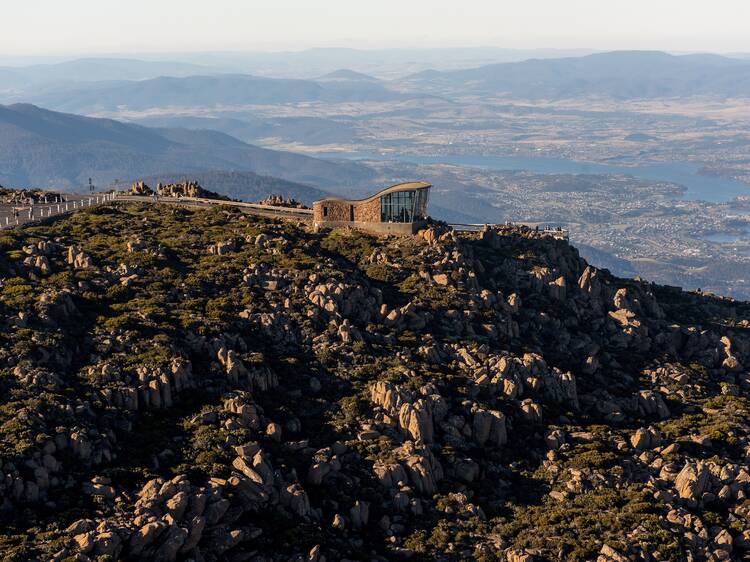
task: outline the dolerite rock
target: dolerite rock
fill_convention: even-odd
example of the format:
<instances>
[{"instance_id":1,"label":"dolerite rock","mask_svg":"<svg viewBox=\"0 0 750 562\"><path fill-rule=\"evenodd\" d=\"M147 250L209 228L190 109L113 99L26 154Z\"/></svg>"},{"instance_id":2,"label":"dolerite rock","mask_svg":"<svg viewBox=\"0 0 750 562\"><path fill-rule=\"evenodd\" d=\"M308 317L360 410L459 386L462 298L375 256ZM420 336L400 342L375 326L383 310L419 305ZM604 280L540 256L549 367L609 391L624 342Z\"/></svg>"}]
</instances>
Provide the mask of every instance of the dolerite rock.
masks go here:
<instances>
[{"instance_id":1,"label":"dolerite rock","mask_svg":"<svg viewBox=\"0 0 750 562\"><path fill-rule=\"evenodd\" d=\"M237 246L237 242L233 240L227 241L222 241L210 246L208 250L209 254L216 255L224 255L232 252L236 250Z\"/></svg>"},{"instance_id":2,"label":"dolerite rock","mask_svg":"<svg viewBox=\"0 0 750 562\"><path fill-rule=\"evenodd\" d=\"M131 534L128 545L128 549L132 556L136 556L140 555L146 547L150 546L157 538L168 526L165 522L159 521L152 521L142 526Z\"/></svg>"},{"instance_id":3,"label":"dolerite rock","mask_svg":"<svg viewBox=\"0 0 750 562\"><path fill-rule=\"evenodd\" d=\"M537 423L541 421L543 416L541 406L530 399L526 399L521 402L520 406L523 418L532 423Z\"/></svg>"},{"instance_id":4,"label":"dolerite rock","mask_svg":"<svg viewBox=\"0 0 750 562\"><path fill-rule=\"evenodd\" d=\"M597 562L626 562L630 559L616 551L615 549L606 544L604 544L601 549L598 557L597 558Z\"/></svg>"},{"instance_id":5,"label":"dolerite rock","mask_svg":"<svg viewBox=\"0 0 750 562\"><path fill-rule=\"evenodd\" d=\"M383 461L376 461L373 466L374 473L380 484L386 488L395 488L401 483L405 483L407 480L407 474L403 466L397 462L391 462L387 463Z\"/></svg>"},{"instance_id":6,"label":"dolerite rock","mask_svg":"<svg viewBox=\"0 0 750 562\"><path fill-rule=\"evenodd\" d=\"M748 393L750 389L750 304L618 277L587 264L566 241L517 225L489 226L481 232L458 233L433 220L418 236L370 236L352 229L315 230L300 222L254 217L219 204L203 210L161 201L117 202L7 233L0 252L0 511L0 542L11 557L35 560L313 561L374 559L479 560L739 560L750 550ZM195 187L157 186L163 198L189 194Z\"/></svg>"},{"instance_id":7,"label":"dolerite rock","mask_svg":"<svg viewBox=\"0 0 750 562\"><path fill-rule=\"evenodd\" d=\"M507 442L507 438L505 422L505 417L501 412L492 410L484 410L480 408L476 408L472 410L473 416L473 438L476 443L480 445L488 444L498 447L502 446Z\"/></svg>"},{"instance_id":8,"label":"dolerite rock","mask_svg":"<svg viewBox=\"0 0 750 562\"><path fill-rule=\"evenodd\" d=\"M686 463L682 470L678 474L674 482L675 488L680 498L692 500L699 500L701 496L708 486L710 479L710 473L702 462L696 463Z\"/></svg>"},{"instance_id":9,"label":"dolerite rock","mask_svg":"<svg viewBox=\"0 0 750 562\"><path fill-rule=\"evenodd\" d=\"M409 435L413 440L428 443L433 441L434 428L431 410L429 405L424 399L419 399L414 404L406 403L402 405L399 411L399 422L401 426Z\"/></svg>"},{"instance_id":10,"label":"dolerite rock","mask_svg":"<svg viewBox=\"0 0 750 562\"><path fill-rule=\"evenodd\" d=\"M282 491L282 502L295 514L300 517L305 518L309 517L310 513L310 504L308 496L306 492L302 486L298 484L291 484Z\"/></svg>"},{"instance_id":11,"label":"dolerite rock","mask_svg":"<svg viewBox=\"0 0 750 562\"><path fill-rule=\"evenodd\" d=\"M445 415L445 405L440 396L436 394L430 395L425 398L414 398L412 393L384 381L378 381L370 388L370 397L373 402L383 408L397 423L404 433L414 440L430 444L434 439L435 411L439 420Z\"/></svg>"},{"instance_id":12,"label":"dolerite rock","mask_svg":"<svg viewBox=\"0 0 750 562\"><path fill-rule=\"evenodd\" d=\"M401 461L409 480L418 492L424 494L431 494L435 492L437 488L437 484L443 477L443 469L436 457L432 454L430 450L423 446L419 446L407 441L405 444L394 452Z\"/></svg>"},{"instance_id":13,"label":"dolerite rock","mask_svg":"<svg viewBox=\"0 0 750 562\"><path fill-rule=\"evenodd\" d=\"M661 443L661 435L657 428L639 428L633 435L630 440L631 444L635 449L642 450L650 449L659 446Z\"/></svg>"},{"instance_id":14,"label":"dolerite rock","mask_svg":"<svg viewBox=\"0 0 750 562\"><path fill-rule=\"evenodd\" d=\"M184 528L177 526L171 526L161 539L161 544L154 554L154 561L172 562L177 559L178 554L187 539L189 532Z\"/></svg>"}]
</instances>

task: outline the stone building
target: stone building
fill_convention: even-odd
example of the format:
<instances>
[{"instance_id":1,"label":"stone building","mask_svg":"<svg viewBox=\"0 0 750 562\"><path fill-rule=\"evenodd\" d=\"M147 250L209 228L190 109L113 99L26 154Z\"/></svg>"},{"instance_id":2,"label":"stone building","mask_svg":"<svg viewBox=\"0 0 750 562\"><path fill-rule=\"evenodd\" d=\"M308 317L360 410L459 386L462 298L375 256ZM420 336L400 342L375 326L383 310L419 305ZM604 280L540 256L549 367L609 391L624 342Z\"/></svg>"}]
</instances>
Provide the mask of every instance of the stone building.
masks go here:
<instances>
[{"instance_id":1,"label":"stone building","mask_svg":"<svg viewBox=\"0 0 750 562\"><path fill-rule=\"evenodd\" d=\"M389 187L368 198L357 200L349 200L341 198L328 198L314 202L313 207L314 223L316 227L329 227L350 226L378 234L413 234L424 227L427 217L427 207L430 184L425 182L406 182Z\"/></svg>"}]
</instances>

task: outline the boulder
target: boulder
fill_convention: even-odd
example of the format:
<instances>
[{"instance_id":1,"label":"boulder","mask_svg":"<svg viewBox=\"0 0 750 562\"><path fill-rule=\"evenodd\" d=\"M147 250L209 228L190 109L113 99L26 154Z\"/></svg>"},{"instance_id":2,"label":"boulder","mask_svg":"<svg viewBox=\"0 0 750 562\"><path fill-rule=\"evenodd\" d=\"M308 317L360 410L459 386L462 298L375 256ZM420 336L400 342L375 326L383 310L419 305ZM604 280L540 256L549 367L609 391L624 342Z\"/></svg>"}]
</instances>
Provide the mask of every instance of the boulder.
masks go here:
<instances>
[{"instance_id":1,"label":"boulder","mask_svg":"<svg viewBox=\"0 0 750 562\"><path fill-rule=\"evenodd\" d=\"M696 501L700 499L703 493L707 489L711 475L705 465L701 462L692 463L688 462L679 473L676 478L674 484L680 498Z\"/></svg>"}]
</instances>

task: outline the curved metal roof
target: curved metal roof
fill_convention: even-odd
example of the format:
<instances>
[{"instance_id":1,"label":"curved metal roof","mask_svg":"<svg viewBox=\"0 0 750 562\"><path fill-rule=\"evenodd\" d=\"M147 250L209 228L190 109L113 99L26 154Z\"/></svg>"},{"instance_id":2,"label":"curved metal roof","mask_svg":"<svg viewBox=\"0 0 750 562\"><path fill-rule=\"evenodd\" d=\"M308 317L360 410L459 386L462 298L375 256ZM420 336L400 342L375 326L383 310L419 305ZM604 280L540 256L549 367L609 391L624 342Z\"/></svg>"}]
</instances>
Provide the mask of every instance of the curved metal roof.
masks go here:
<instances>
[{"instance_id":1,"label":"curved metal roof","mask_svg":"<svg viewBox=\"0 0 750 562\"><path fill-rule=\"evenodd\" d=\"M347 199L340 197L329 197L313 202L316 203L321 203L327 201L341 201L355 203L359 203L368 202L387 194L396 192L432 188L431 183L417 181L415 182L406 182L393 185L383 189L371 196L361 199Z\"/></svg>"}]
</instances>

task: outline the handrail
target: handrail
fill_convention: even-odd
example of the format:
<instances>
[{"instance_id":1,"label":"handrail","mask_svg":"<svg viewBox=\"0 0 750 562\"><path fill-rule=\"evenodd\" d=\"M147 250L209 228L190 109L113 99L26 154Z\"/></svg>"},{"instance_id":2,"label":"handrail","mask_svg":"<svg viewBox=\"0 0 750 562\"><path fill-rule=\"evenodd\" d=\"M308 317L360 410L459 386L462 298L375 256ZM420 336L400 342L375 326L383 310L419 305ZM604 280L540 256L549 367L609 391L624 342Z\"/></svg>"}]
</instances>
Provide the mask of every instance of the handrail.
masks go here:
<instances>
[{"instance_id":1,"label":"handrail","mask_svg":"<svg viewBox=\"0 0 750 562\"><path fill-rule=\"evenodd\" d=\"M450 223L449 226L459 231L466 231L490 227L497 227L501 229L506 228L524 228L542 235L548 235L557 238L569 239L570 230L563 228L545 228L536 230L533 226L518 224L498 224L484 223L480 224L464 223Z\"/></svg>"},{"instance_id":2,"label":"handrail","mask_svg":"<svg viewBox=\"0 0 750 562\"><path fill-rule=\"evenodd\" d=\"M203 198L183 197L176 200L184 200L200 202L212 204L226 205L272 211L276 211L286 213L310 215L314 214L312 209L302 209L291 207L285 207L242 202L227 201L223 200Z\"/></svg>"},{"instance_id":3,"label":"handrail","mask_svg":"<svg viewBox=\"0 0 750 562\"><path fill-rule=\"evenodd\" d=\"M0 229L12 228L26 224L34 223L54 216L58 216L78 210L109 202L115 198L113 193L93 193L89 195L70 195L76 198L58 202L48 203L15 205L11 204L0 204Z\"/></svg>"},{"instance_id":4,"label":"handrail","mask_svg":"<svg viewBox=\"0 0 750 562\"><path fill-rule=\"evenodd\" d=\"M243 202L231 201L216 199L189 197L171 197L159 196L154 200L153 196L145 195L118 195L116 199L125 201L129 200L144 201L151 201L171 203L197 203L215 206L223 205L228 206L251 209L270 213L308 217L313 215L313 210L309 209L302 209L290 207L285 207Z\"/></svg>"}]
</instances>

